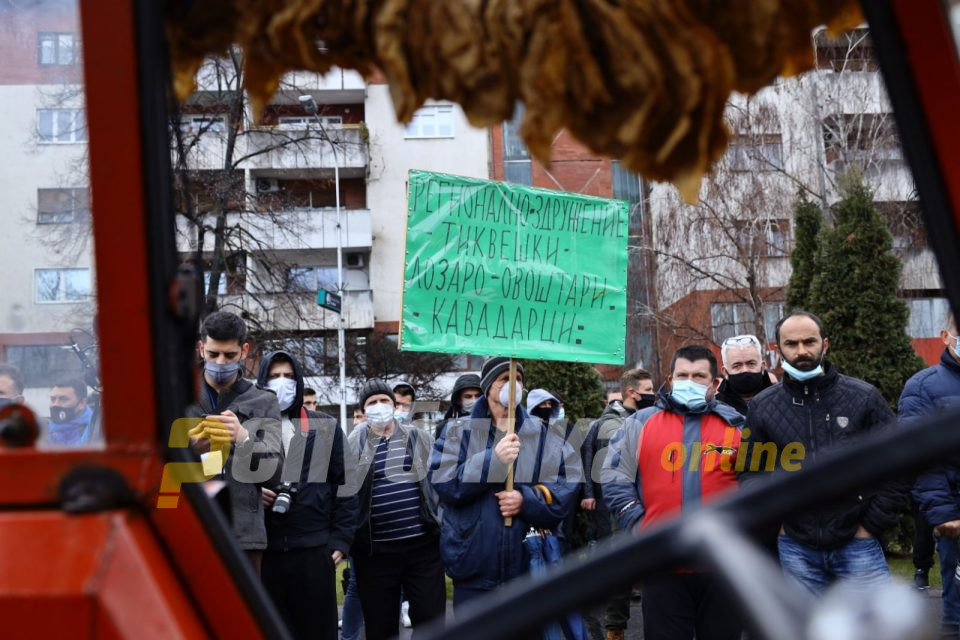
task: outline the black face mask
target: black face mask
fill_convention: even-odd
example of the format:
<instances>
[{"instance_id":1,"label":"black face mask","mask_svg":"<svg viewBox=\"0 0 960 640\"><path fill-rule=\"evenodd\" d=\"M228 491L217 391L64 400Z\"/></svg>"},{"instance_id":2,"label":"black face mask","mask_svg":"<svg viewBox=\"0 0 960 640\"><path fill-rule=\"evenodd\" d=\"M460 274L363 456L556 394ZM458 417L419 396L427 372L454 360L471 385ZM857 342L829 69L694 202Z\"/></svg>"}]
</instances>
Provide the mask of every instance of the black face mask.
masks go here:
<instances>
[{"instance_id":1,"label":"black face mask","mask_svg":"<svg viewBox=\"0 0 960 640\"><path fill-rule=\"evenodd\" d=\"M68 407L50 406L50 413L51 421L58 424L63 424L68 422L78 415L78 407Z\"/></svg>"},{"instance_id":2,"label":"black face mask","mask_svg":"<svg viewBox=\"0 0 960 640\"><path fill-rule=\"evenodd\" d=\"M636 405L638 410L654 406L656 402L656 394L640 394L636 401Z\"/></svg>"},{"instance_id":3,"label":"black face mask","mask_svg":"<svg viewBox=\"0 0 960 640\"><path fill-rule=\"evenodd\" d=\"M730 375L727 380L728 387L735 393L742 396L751 396L757 393L763 389L767 380L768 380L766 370L759 372L746 372Z\"/></svg>"},{"instance_id":4,"label":"black face mask","mask_svg":"<svg viewBox=\"0 0 960 640\"><path fill-rule=\"evenodd\" d=\"M535 417L541 420L545 424L549 423L552 411L552 408L537 408L530 413Z\"/></svg>"}]
</instances>

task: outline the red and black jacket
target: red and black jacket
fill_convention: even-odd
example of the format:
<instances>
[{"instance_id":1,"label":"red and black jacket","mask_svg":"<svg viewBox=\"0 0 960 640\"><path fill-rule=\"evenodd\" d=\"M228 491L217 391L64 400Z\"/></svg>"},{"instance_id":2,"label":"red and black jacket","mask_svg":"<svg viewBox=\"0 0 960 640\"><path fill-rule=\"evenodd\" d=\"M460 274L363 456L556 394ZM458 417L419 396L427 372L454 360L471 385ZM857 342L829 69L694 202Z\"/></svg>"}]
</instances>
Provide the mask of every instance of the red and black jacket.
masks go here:
<instances>
[{"instance_id":1,"label":"red and black jacket","mask_svg":"<svg viewBox=\"0 0 960 640\"><path fill-rule=\"evenodd\" d=\"M736 487L736 463L744 418L728 405L712 399L702 411L695 412L673 401L666 390L661 389L656 406L639 411L629 418L612 439L602 474L604 499L608 507L617 517L623 529L645 528L679 515L684 511L695 508Z\"/></svg>"}]
</instances>

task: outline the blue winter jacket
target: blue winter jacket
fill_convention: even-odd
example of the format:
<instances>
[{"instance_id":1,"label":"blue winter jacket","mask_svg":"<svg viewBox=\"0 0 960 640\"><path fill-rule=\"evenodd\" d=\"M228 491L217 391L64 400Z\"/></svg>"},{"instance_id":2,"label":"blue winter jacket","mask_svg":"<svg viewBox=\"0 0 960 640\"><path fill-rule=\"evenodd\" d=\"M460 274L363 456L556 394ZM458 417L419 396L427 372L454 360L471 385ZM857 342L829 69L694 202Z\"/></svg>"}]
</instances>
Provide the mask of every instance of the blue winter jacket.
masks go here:
<instances>
[{"instance_id":1,"label":"blue winter jacket","mask_svg":"<svg viewBox=\"0 0 960 640\"><path fill-rule=\"evenodd\" d=\"M906 384L899 400L899 421L906 421L960 407L960 363L945 349L939 364L915 374ZM960 459L954 458L920 475L914 484L912 494L921 511L929 523L934 526L953 520L960 520Z\"/></svg>"},{"instance_id":2,"label":"blue winter jacket","mask_svg":"<svg viewBox=\"0 0 960 640\"><path fill-rule=\"evenodd\" d=\"M494 454L495 445L506 435L493 426L486 398L479 398L470 417L449 422L434 446L430 474L431 480L443 506L441 537L441 552L446 572L458 587L490 590L526 572L522 542L530 527L555 529L572 510L582 474L579 453L557 434L529 416L521 407L517 407L516 432L520 440L520 454L514 465L514 488L524 496L521 511L513 520L512 527L505 527L496 493L504 490L507 469ZM549 506L542 491L533 487L538 484L544 485L553 497Z\"/></svg>"}]
</instances>

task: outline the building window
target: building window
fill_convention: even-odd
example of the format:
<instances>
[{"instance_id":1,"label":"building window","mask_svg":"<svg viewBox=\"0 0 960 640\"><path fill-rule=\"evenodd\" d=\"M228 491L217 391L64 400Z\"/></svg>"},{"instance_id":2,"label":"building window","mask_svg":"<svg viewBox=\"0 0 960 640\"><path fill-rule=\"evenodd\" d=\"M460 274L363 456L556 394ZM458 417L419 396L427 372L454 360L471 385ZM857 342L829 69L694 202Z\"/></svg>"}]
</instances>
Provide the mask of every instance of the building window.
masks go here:
<instances>
[{"instance_id":1,"label":"building window","mask_svg":"<svg viewBox=\"0 0 960 640\"><path fill-rule=\"evenodd\" d=\"M614 198L624 200L632 205L640 202L642 196L640 179L638 175L625 169L619 161L615 160L611 162L611 168L612 190Z\"/></svg>"},{"instance_id":2,"label":"building window","mask_svg":"<svg viewBox=\"0 0 960 640\"><path fill-rule=\"evenodd\" d=\"M208 131L216 133L221 133L225 131L226 126L224 117L220 116L194 115L185 114L180 117L180 129L183 134L199 135Z\"/></svg>"},{"instance_id":3,"label":"building window","mask_svg":"<svg viewBox=\"0 0 960 640\"><path fill-rule=\"evenodd\" d=\"M459 371L479 371L481 370L486 357L466 354L455 354L453 357L453 369Z\"/></svg>"},{"instance_id":4,"label":"building window","mask_svg":"<svg viewBox=\"0 0 960 640\"><path fill-rule=\"evenodd\" d=\"M37 218L38 224L63 224L83 221L89 217L89 190L85 188L42 188L37 190L38 203L37 208L38 213Z\"/></svg>"},{"instance_id":5,"label":"building window","mask_svg":"<svg viewBox=\"0 0 960 640\"><path fill-rule=\"evenodd\" d=\"M285 290L292 293L305 292L316 292L320 287L329 291L336 291L338 282L338 269L334 266L313 266L309 267L291 267L287 269L287 273Z\"/></svg>"},{"instance_id":6,"label":"building window","mask_svg":"<svg viewBox=\"0 0 960 640\"><path fill-rule=\"evenodd\" d=\"M38 64L43 66L56 65L74 65L79 63L81 50L76 33L38 33Z\"/></svg>"},{"instance_id":7,"label":"building window","mask_svg":"<svg viewBox=\"0 0 960 640\"><path fill-rule=\"evenodd\" d=\"M939 337L941 329L945 327L947 315L950 309L948 299L939 297L937 298L916 298L906 300L909 310L909 316L907 328L908 335L912 338L934 338Z\"/></svg>"},{"instance_id":8,"label":"building window","mask_svg":"<svg viewBox=\"0 0 960 640\"><path fill-rule=\"evenodd\" d=\"M714 342L718 344L730 337L746 334L754 334L756 330L754 321L755 317L751 306L745 303L713 303L711 307L711 315L713 338ZM774 341L776 325L783 315L784 309L784 302L767 302L762 305L765 337L768 342Z\"/></svg>"},{"instance_id":9,"label":"building window","mask_svg":"<svg viewBox=\"0 0 960 640\"><path fill-rule=\"evenodd\" d=\"M86 268L75 268L71 269L35 269L35 302L43 303L81 302L89 299L91 295L91 279L90 270Z\"/></svg>"},{"instance_id":10,"label":"building window","mask_svg":"<svg viewBox=\"0 0 960 640\"><path fill-rule=\"evenodd\" d=\"M878 71L878 64L875 49L870 38L868 29L862 28L853 30L835 38L829 36L826 30L821 31L814 37L816 50L817 67L822 70L837 72L850 71Z\"/></svg>"},{"instance_id":11,"label":"building window","mask_svg":"<svg viewBox=\"0 0 960 640\"><path fill-rule=\"evenodd\" d=\"M83 109L39 109L37 113L37 130L40 143L66 143L85 142L87 138L85 115Z\"/></svg>"},{"instance_id":12,"label":"building window","mask_svg":"<svg viewBox=\"0 0 960 640\"><path fill-rule=\"evenodd\" d=\"M221 273L218 283L217 290L217 295L227 295L227 274ZM203 293L206 294L209 290L212 274L208 272L204 272L204 286Z\"/></svg>"},{"instance_id":13,"label":"building window","mask_svg":"<svg viewBox=\"0 0 960 640\"><path fill-rule=\"evenodd\" d=\"M28 388L49 388L55 379L67 375L82 376L82 367L79 360L69 345L18 345L5 347L5 361L19 368L24 378L24 386Z\"/></svg>"},{"instance_id":14,"label":"building window","mask_svg":"<svg viewBox=\"0 0 960 640\"><path fill-rule=\"evenodd\" d=\"M515 109L513 119L502 124L504 165L504 178L506 182L523 185L532 185L532 165L529 153L518 131L525 111L523 105L518 103Z\"/></svg>"},{"instance_id":15,"label":"building window","mask_svg":"<svg viewBox=\"0 0 960 640\"><path fill-rule=\"evenodd\" d=\"M737 247L749 256L755 256L767 258L781 258L789 255L790 245L790 219L762 219L754 221L734 221L737 232Z\"/></svg>"},{"instance_id":16,"label":"building window","mask_svg":"<svg viewBox=\"0 0 960 640\"><path fill-rule=\"evenodd\" d=\"M852 162L866 163L877 162L903 162L903 155L898 132L892 113L855 113L830 116L822 121L822 130L825 158L828 163L841 162L847 163Z\"/></svg>"},{"instance_id":17,"label":"building window","mask_svg":"<svg viewBox=\"0 0 960 640\"><path fill-rule=\"evenodd\" d=\"M406 127L405 138L441 138L454 137L455 133L453 118L453 105L446 104L424 105L415 112L411 121Z\"/></svg>"},{"instance_id":18,"label":"building window","mask_svg":"<svg viewBox=\"0 0 960 640\"><path fill-rule=\"evenodd\" d=\"M281 128L298 129L306 128L312 124L316 124L318 119L323 126L338 126L342 124L342 116L338 115L323 115L311 116L284 116L278 118L278 124Z\"/></svg>"},{"instance_id":19,"label":"building window","mask_svg":"<svg viewBox=\"0 0 960 640\"><path fill-rule=\"evenodd\" d=\"M728 147L727 156L731 172L758 172L779 170L783 169L782 148L782 138L780 134L764 134L762 135L745 135L733 136Z\"/></svg>"},{"instance_id":20,"label":"building window","mask_svg":"<svg viewBox=\"0 0 960 640\"><path fill-rule=\"evenodd\" d=\"M926 238L918 201L879 201L874 204L878 211L885 219L892 236L892 248L897 251L904 252L922 250L926 244Z\"/></svg>"},{"instance_id":21,"label":"building window","mask_svg":"<svg viewBox=\"0 0 960 640\"><path fill-rule=\"evenodd\" d=\"M265 341L262 348L264 353L276 350L283 350L288 352L300 362L303 368L303 376L310 376L334 375L339 372L338 351L338 340L335 334L331 336L296 337L276 340Z\"/></svg>"}]
</instances>

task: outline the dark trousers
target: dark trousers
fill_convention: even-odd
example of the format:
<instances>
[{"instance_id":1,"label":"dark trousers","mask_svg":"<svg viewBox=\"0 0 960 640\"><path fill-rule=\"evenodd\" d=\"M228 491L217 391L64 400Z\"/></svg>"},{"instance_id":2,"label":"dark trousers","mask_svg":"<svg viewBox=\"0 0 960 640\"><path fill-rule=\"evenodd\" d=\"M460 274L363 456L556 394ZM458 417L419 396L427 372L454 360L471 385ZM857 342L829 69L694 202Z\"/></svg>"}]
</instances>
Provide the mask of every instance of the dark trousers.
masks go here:
<instances>
[{"instance_id":1,"label":"dark trousers","mask_svg":"<svg viewBox=\"0 0 960 640\"><path fill-rule=\"evenodd\" d=\"M262 562L262 582L295 639L321 639L336 640L338 636L337 622L338 618L334 563L329 550L325 546L283 551L265 551Z\"/></svg>"},{"instance_id":2,"label":"dark trousers","mask_svg":"<svg viewBox=\"0 0 960 640\"><path fill-rule=\"evenodd\" d=\"M606 604L604 615L604 628L608 631L623 631L627 629L630 616L630 611L632 588L628 588L624 591L610 596ZM619 534L620 529L613 516L602 501L602 494L597 490L598 499L597 508L594 512L597 530L601 537L609 537L615 533Z\"/></svg>"},{"instance_id":3,"label":"dark trousers","mask_svg":"<svg viewBox=\"0 0 960 640\"><path fill-rule=\"evenodd\" d=\"M642 604L644 640L706 640L739 640L743 629L737 608L721 589L719 582L713 575L704 573L662 575L644 584Z\"/></svg>"},{"instance_id":4,"label":"dark trousers","mask_svg":"<svg viewBox=\"0 0 960 640\"><path fill-rule=\"evenodd\" d=\"M927 572L932 568L934 552L936 547L935 540L933 536L933 527L929 525L926 519L918 508L915 502L911 500L911 505L915 528L913 544L913 564L916 569L920 569Z\"/></svg>"},{"instance_id":5,"label":"dark trousers","mask_svg":"<svg viewBox=\"0 0 960 640\"><path fill-rule=\"evenodd\" d=\"M440 555L438 536L426 535L410 540L403 540L378 546L389 548L385 552L379 549L372 554L358 553L351 558L357 577L359 595L365 623L366 640L386 640L399 634L399 606L402 590L404 597L410 604L409 613L415 634L418 626L445 614L446 600L444 573Z\"/></svg>"}]
</instances>

